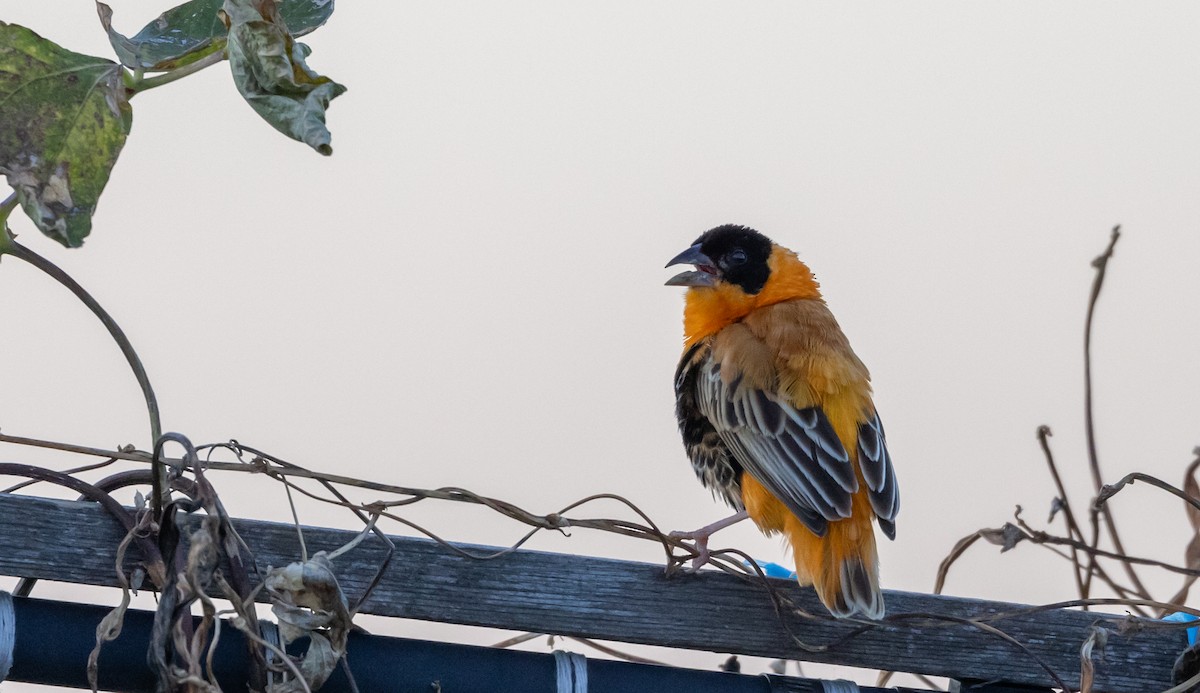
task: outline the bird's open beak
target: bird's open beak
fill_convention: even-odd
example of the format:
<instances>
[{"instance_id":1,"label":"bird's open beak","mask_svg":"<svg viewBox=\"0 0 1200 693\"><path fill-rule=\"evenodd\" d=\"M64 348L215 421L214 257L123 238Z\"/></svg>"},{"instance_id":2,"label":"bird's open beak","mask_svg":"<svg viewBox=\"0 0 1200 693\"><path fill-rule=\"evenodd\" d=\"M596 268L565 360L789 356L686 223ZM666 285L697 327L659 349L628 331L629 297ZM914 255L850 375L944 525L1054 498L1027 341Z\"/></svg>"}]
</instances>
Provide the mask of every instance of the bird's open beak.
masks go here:
<instances>
[{"instance_id":1,"label":"bird's open beak","mask_svg":"<svg viewBox=\"0 0 1200 693\"><path fill-rule=\"evenodd\" d=\"M682 264L690 264L696 267L696 270L681 273L668 280L664 285L671 286L706 287L714 286L718 277L716 269L712 260L700 250L700 244L696 244L679 254L666 264L666 267Z\"/></svg>"}]
</instances>

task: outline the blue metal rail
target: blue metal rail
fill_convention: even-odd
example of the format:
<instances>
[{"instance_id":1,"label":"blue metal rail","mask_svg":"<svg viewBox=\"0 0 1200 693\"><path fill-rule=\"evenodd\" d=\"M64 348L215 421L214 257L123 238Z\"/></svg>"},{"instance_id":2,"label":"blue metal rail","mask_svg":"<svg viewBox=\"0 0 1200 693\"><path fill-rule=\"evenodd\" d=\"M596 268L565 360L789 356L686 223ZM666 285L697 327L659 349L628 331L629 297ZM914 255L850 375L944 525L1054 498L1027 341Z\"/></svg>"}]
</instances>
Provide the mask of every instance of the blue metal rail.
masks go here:
<instances>
[{"instance_id":1,"label":"blue metal rail","mask_svg":"<svg viewBox=\"0 0 1200 693\"><path fill-rule=\"evenodd\" d=\"M585 665L586 681L559 676L570 658L548 654L351 633L346 657L359 691L398 693L571 693L683 692L688 693L885 693L885 689L860 687L850 683L775 676L756 676L622 662L573 656L575 665ZM95 628L110 608L85 604L11 597L13 626L0 615L0 649L13 639L7 680L87 689L86 662L95 641ZM99 662L99 688L133 692L154 691L157 680L145 662L154 616L150 611L129 610L120 637L104 646ZM224 629L213 660L216 678L225 691L246 691L248 665L243 636L230 626ZM352 689L341 666L322 689L322 693L349 693ZM9 601L7 594L0 593L0 602ZM7 654L0 650L0 667Z\"/></svg>"}]
</instances>

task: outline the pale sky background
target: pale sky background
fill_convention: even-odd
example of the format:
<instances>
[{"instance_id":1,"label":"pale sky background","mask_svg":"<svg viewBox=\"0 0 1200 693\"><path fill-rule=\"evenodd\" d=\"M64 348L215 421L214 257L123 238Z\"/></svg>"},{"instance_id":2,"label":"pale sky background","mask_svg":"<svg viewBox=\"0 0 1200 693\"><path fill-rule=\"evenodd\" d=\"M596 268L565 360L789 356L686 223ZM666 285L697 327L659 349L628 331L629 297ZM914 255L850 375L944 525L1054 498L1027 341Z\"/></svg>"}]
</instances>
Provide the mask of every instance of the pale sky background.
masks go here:
<instances>
[{"instance_id":1,"label":"pale sky background","mask_svg":"<svg viewBox=\"0 0 1200 693\"><path fill-rule=\"evenodd\" d=\"M664 287L664 263L710 226L728 222L751 224L809 262L852 344L871 370L903 494L896 542L881 542L882 581L889 590L930 591L938 563L960 536L1008 521L1017 503L1040 524L1055 493L1034 434L1045 423L1078 506L1090 496L1083 431L1082 328L1094 259L1118 222L1124 229L1098 311L1094 359L1101 463L1110 482L1135 469L1178 483L1200 437L1200 124L1200 7L1190 3L754 3L692 2L341 2L329 24L308 37L311 67L349 86L329 111L335 155L327 159L273 131L240 100L225 64L133 99L134 125L83 249L66 251L14 213L20 240L65 268L107 307L134 341L157 389L165 427L201 443L235 438L307 467L416 487L461 486L545 513L597 491L626 495L666 528L691 529L726 515L694 478L675 431L671 379L681 344L682 290ZM0 262L1 427L5 433L94 445L149 444L144 408L134 378L99 324L67 291L17 260ZM950 576L948 593L1037 604L1074 597L1068 564L1033 546L1004 554L990 546L973 549ZM1114 501L1126 542L1135 553L1178 562L1190 535L1181 503L1140 485ZM112 57L91 3L0 0L0 15L78 52ZM482 512L447 505L414 510L413 518L456 541L508 545L525 529ZM263 480L231 475L215 478L226 504L236 516L287 520L283 490ZM656 561L655 545L593 532L535 539L535 549ZM373 632L493 644L500 632L395 620L365 619ZM746 523L713 539L771 561L789 555ZM116 28L132 35L167 3L114 2ZM82 460L2 445L0 458L67 468ZM46 585L34 594L115 604L113 592ZM713 668L719 654L653 650L668 662ZM305 522L352 527L351 516L302 504ZM1165 599L1180 579L1144 570L1144 579ZM833 676L831 669L807 665L806 676ZM617 515L616 506L596 506L589 515Z\"/></svg>"}]
</instances>

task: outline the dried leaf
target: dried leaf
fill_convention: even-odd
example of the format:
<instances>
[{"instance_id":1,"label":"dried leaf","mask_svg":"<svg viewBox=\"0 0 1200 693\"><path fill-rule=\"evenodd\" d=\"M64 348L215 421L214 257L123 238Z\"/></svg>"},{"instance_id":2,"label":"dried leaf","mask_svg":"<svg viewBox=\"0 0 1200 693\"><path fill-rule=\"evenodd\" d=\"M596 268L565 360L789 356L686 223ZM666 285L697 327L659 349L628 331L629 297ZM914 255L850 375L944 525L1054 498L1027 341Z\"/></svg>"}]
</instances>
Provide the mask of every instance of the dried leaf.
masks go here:
<instances>
[{"instance_id":1,"label":"dried leaf","mask_svg":"<svg viewBox=\"0 0 1200 693\"><path fill-rule=\"evenodd\" d=\"M327 558L324 552L319 552L306 562L295 562L284 567L272 570L265 580L265 585L270 594L284 604L333 613L347 610L346 602Z\"/></svg>"},{"instance_id":2,"label":"dried leaf","mask_svg":"<svg viewBox=\"0 0 1200 693\"><path fill-rule=\"evenodd\" d=\"M131 127L133 114L126 97L123 68L112 61L71 52L21 26L0 23L0 114L0 169L16 192L25 212L43 233L68 247L79 247L91 229L91 217Z\"/></svg>"},{"instance_id":3,"label":"dried leaf","mask_svg":"<svg viewBox=\"0 0 1200 693\"><path fill-rule=\"evenodd\" d=\"M95 632L95 646L89 654L86 669L89 683L93 691L98 691L98 659L104 644L112 641L120 636L122 629L125 615L130 604L130 594L128 590L122 590L121 603L105 615L97 626Z\"/></svg>"},{"instance_id":4,"label":"dried leaf","mask_svg":"<svg viewBox=\"0 0 1200 693\"><path fill-rule=\"evenodd\" d=\"M325 125L325 114L330 101L346 91L345 87L311 70L304 61L311 52L308 47L295 41L279 11L274 0L225 0L223 10L229 23L229 59L236 86L243 97L261 117L282 133L307 144L323 155L332 154L331 135Z\"/></svg>"},{"instance_id":5,"label":"dried leaf","mask_svg":"<svg viewBox=\"0 0 1200 693\"><path fill-rule=\"evenodd\" d=\"M281 603L272 604L272 610L279 622L278 627L281 637L285 643L290 643L310 635L313 631L328 627L333 621L334 617L331 612Z\"/></svg>"},{"instance_id":6,"label":"dried leaf","mask_svg":"<svg viewBox=\"0 0 1200 693\"><path fill-rule=\"evenodd\" d=\"M1093 657L1095 649L1099 647L1099 660L1103 661L1104 649L1107 643L1108 631L1102 628L1093 627L1088 637L1081 647L1080 654L1081 663L1080 686L1080 693L1092 693L1095 673L1095 661Z\"/></svg>"},{"instance_id":7,"label":"dried leaf","mask_svg":"<svg viewBox=\"0 0 1200 693\"><path fill-rule=\"evenodd\" d=\"M351 621L347 603L325 552L318 552L309 561L293 563L270 571L263 582L271 597L272 609L278 620L279 632L285 644L307 636L310 640L308 648L300 664L300 671L310 689L315 690L325 682L345 652ZM268 688L269 693L295 693L304 689L293 677L285 680Z\"/></svg>"},{"instance_id":8,"label":"dried leaf","mask_svg":"<svg viewBox=\"0 0 1200 693\"><path fill-rule=\"evenodd\" d=\"M1200 570L1200 511L1190 504L1185 502L1185 508L1190 522L1193 528L1193 535L1185 550L1185 567L1194 570ZM1197 481L1196 476L1197 469L1200 468L1200 456L1187 467L1182 491L1194 498L1200 498L1200 485ZM1174 596L1170 598L1169 603L1182 604L1187 598L1192 586L1197 580L1197 576L1186 576L1183 584Z\"/></svg>"},{"instance_id":9,"label":"dried leaf","mask_svg":"<svg viewBox=\"0 0 1200 693\"><path fill-rule=\"evenodd\" d=\"M213 539L213 532L206 525L215 520L210 516L205 518L202 526L190 535L185 573L189 586L200 592L206 592L213 579L213 575L220 563L221 555L217 546Z\"/></svg>"},{"instance_id":10,"label":"dried leaf","mask_svg":"<svg viewBox=\"0 0 1200 693\"><path fill-rule=\"evenodd\" d=\"M328 638L320 633L312 633L310 643L300 667L301 672L310 689L314 691L323 685L333 671L344 651L344 644L340 651L336 651Z\"/></svg>"},{"instance_id":11,"label":"dried leaf","mask_svg":"<svg viewBox=\"0 0 1200 693\"><path fill-rule=\"evenodd\" d=\"M1011 523L1005 523L1002 528L996 529L988 529L980 530L979 535L990 543L1001 546L1001 553L1005 552L1013 548L1022 540L1027 536L1015 525Z\"/></svg>"},{"instance_id":12,"label":"dried leaf","mask_svg":"<svg viewBox=\"0 0 1200 693\"><path fill-rule=\"evenodd\" d=\"M1188 466L1185 472L1185 477L1183 489L1186 494L1194 498L1200 498L1200 483L1198 483L1196 476L1197 468L1200 467L1200 456ZM1189 503L1185 503L1185 506L1189 521L1196 532L1200 533L1200 510Z\"/></svg>"},{"instance_id":13,"label":"dried leaf","mask_svg":"<svg viewBox=\"0 0 1200 693\"><path fill-rule=\"evenodd\" d=\"M1047 522L1049 523L1053 521L1058 512L1062 511L1064 509L1065 505L1062 499L1058 497L1054 497L1051 502L1050 510Z\"/></svg>"},{"instance_id":14,"label":"dried leaf","mask_svg":"<svg viewBox=\"0 0 1200 693\"><path fill-rule=\"evenodd\" d=\"M133 572L131 584L126 582L122 567L125 562L126 552L137 536L151 524L149 514L143 514L137 524L128 530L118 545L114 562L122 594L121 603L106 615L96 627L94 648L89 655L86 671L92 690L96 691L98 687L98 659L105 643L117 639L121 632L125 615L131 601L130 597L131 589L134 594L146 578L146 570L142 567L136 568Z\"/></svg>"},{"instance_id":15,"label":"dried leaf","mask_svg":"<svg viewBox=\"0 0 1200 693\"><path fill-rule=\"evenodd\" d=\"M1181 653L1173 664L1172 675L1173 683L1178 686L1200 674L1200 643L1190 646ZM1193 692L1197 688L1190 688L1189 693Z\"/></svg>"},{"instance_id":16,"label":"dried leaf","mask_svg":"<svg viewBox=\"0 0 1200 693\"><path fill-rule=\"evenodd\" d=\"M1185 552L1185 566L1192 570L1200 570L1200 533L1198 533L1191 538ZM1191 579L1194 580L1193 576Z\"/></svg>"}]
</instances>

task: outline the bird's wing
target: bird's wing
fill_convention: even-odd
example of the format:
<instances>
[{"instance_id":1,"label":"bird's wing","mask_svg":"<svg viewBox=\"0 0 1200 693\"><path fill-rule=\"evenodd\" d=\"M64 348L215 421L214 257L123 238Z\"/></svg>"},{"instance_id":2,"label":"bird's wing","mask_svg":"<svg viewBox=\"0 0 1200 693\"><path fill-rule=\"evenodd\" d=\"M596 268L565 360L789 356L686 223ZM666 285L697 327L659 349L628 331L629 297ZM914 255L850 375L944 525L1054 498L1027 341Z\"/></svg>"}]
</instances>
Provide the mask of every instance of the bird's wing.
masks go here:
<instances>
[{"instance_id":1,"label":"bird's wing","mask_svg":"<svg viewBox=\"0 0 1200 693\"><path fill-rule=\"evenodd\" d=\"M711 357L711 350L706 343L697 343L686 350L678 366L675 377L676 415L686 451L696 474L704 486L737 510L744 509L741 491L741 477L743 470L711 422L700 410L698 403L699 390L697 380L704 366Z\"/></svg>"},{"instance_id":2,"label":"bird's wing","mask_svg":"<svg viewBox=\"0 0 1200 693\"><path fill-rule=\"evenodd\" d=\"M699 407L745 470L794 513L817 535L824 535L829 521L851 516L853 494L858 488L858 482L848 454L822 409L816 406L797 408L769 389L752 386L741 373L733 373L733 363L724 364L727 373L722 376L722 362L712 357L701 368L697 381Z\"/></svg>"},{"instance_id":3,"label":"bird's wing","mask_svg":"<svg viewBox=\"0 0 1200 693\"><path fill-rule=\"evenodd\" d=\"M891 459L887 449L884 428L876 412L869 420L860 425L858 439L858 463L868 490L871 506L877 517L880 527L890 539L895 539L895 520L899 507L899 494L897 481Z\"/></svg>"}]
</instances>

